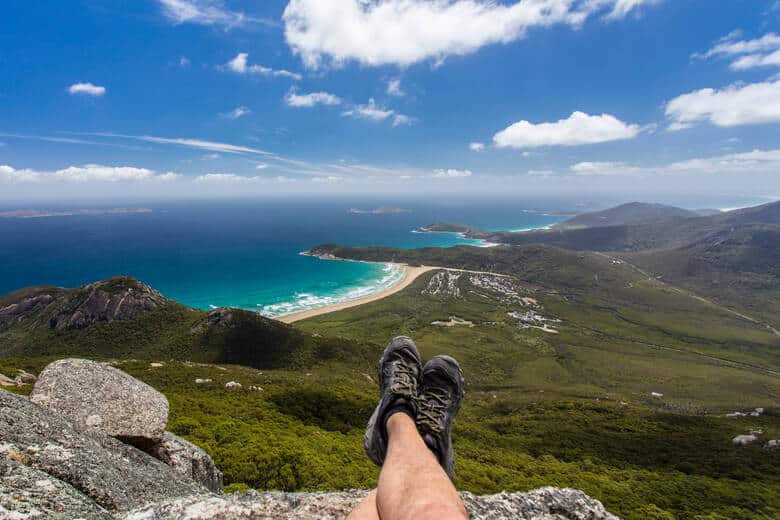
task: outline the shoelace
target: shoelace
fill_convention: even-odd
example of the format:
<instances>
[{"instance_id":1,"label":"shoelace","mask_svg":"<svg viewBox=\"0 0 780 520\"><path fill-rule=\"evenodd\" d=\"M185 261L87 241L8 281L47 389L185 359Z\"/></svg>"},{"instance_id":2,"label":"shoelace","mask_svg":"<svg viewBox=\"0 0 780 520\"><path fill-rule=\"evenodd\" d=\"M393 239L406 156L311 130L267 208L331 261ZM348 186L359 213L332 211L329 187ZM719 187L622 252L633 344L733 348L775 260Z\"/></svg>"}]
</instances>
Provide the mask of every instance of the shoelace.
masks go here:
<instances>
[{"instance_id":1,"label":"shoelace","mask_svg":"<svg viewBox=\"0 0 780 520\"><path fill-rule=\"evenodd\" d=\"M435 388L429 388L423 396L419 396L417 401L418 403L417 417L416 421L418 426L423 428L432 433L443 433L449 399L449 395L446 391Z\"/></svg>"},{"instance_id":2,"label":"shoelace","mask_svg":"<svg viewBox=\"0 0 780 520\"><path fill-rule=\"evenodd\" d=\"M414 397L417 392L417 385L416 372L406 364L402 362L394 362L393 371L393 380L390 387L390 391L394 394L406 397Z\"/></svg>"}]
</instances>

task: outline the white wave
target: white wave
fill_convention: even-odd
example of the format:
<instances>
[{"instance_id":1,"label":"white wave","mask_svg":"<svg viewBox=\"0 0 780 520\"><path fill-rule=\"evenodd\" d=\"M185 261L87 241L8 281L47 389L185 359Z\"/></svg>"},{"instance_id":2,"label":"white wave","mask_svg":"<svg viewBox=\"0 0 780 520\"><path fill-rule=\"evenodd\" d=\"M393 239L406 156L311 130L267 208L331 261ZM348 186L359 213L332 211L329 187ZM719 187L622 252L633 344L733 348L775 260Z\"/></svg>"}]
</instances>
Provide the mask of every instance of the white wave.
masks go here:
<instances>
[{"instance_id":1,"label":"white wave","mask_svg":"<svg viewBox=\"0 0 780 520\"><path fill-rule=\"evenodd\" d=\"M296 293L293 300L273 304L263 305L260 313L269 317L275 317L314 309L359 299L392 287L402 279L404 271L401 266L394 264L384 264L382 268L383 275L372 283L358 286L341 288L330 294L315 294L307 292Z\"/></svg>"},{"instance_id":2,"label":"white wave","mask_svg":"<svg viewBox=\"0 0 780 520\"><path fill-rule=\"evenodd\" d=\"M540 230L548 230L552 229L552 224L548 225L542 226L534 226L508 230L511 232L522 232Z\"/></svg>"}]
</instances>

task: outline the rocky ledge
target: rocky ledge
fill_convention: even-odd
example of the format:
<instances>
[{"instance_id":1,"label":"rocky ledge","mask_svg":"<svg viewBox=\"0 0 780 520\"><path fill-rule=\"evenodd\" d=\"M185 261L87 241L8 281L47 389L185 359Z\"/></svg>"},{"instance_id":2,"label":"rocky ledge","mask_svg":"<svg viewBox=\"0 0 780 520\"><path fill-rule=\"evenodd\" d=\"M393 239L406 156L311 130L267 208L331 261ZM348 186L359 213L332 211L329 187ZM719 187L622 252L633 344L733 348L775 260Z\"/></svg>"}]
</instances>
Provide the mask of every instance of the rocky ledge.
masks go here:
<instances>
[{"instance_id":1,"label":"rocky ledge","mask_svg":"<svg viewBox=\"0 0 780 520\"><path fill-rule=\"evenodd\" d=\"M146 506L120 516L120 520L207 520L256 520L265 519L328 520L345 518L366 495L369 491L354 490L342 492L318 493L250 492L245 494L220 497L195 496ZM602 504L577 490L546 487L524 493L506 493L479 496L468 493L461 493L472 520L619 520L604 508Z\"/></svg>"},{"instance_id":2,"label":"rocky ledge","mask_svg":"<svg viewBox=\"0 0 780 520\"><path fill-rule=\"evenodd\" d=\"M60 360L41 372L30 399L0 389L0 518L27 519L59 519L182 520L329 519L344 518L368 492L359 490L325 493L250 492L238 495L221 495L222 475L205 451L166 431L168 407L166 398L143 383L116 369L86 360ZM524 493L503 493L485 496L462 493L472 519L616 520L599 502L576 490L548 487Z\"/></svg>"}]
</instances>

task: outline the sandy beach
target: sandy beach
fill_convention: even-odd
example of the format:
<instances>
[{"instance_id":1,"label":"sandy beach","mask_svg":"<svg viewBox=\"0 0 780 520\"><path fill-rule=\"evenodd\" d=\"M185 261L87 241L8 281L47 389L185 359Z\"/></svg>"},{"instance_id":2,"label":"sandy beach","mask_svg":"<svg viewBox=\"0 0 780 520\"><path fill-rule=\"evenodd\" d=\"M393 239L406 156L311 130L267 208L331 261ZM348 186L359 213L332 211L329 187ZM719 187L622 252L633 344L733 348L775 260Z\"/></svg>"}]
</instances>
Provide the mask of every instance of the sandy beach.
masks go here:
<instances>
[{"instance_id":1,"label":"sandy beach","mask_svg":"<svg viewBox=\"0 0 780 520\"><path fill-rule=\"evenodd\" d=\"M364 297L318 308L283 315L273 318L286 323L291 323L313 317L361 305L382 299L398 292L409 286L412 283L421 275L432 270L441 269L436 267L423 266L415 267L403 264L399 264L403 270L403 274L396 284L383 290Z\"/></svg>"}]
</instances>

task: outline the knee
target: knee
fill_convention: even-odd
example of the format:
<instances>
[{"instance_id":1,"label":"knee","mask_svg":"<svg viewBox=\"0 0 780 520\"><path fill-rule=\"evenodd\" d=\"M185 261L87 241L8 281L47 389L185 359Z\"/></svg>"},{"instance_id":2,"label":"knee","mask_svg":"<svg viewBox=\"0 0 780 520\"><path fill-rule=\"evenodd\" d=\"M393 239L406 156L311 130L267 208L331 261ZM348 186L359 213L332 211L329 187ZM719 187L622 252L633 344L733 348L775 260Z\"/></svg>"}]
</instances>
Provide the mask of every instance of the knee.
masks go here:
<instances>
[{"instance_id":1,"label":"knee","mask_svg":"<svg viewBox=\"0 0 780 520\"><path fill-rule=\"evenodd\" d=\"M468 520L468 515L462 503L454 504L428 503L414 507L410 513L409 517L418 520Z\"/></svg>"}]
</instances>

